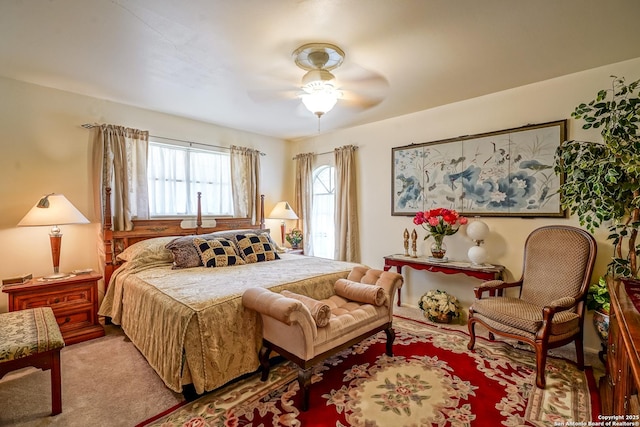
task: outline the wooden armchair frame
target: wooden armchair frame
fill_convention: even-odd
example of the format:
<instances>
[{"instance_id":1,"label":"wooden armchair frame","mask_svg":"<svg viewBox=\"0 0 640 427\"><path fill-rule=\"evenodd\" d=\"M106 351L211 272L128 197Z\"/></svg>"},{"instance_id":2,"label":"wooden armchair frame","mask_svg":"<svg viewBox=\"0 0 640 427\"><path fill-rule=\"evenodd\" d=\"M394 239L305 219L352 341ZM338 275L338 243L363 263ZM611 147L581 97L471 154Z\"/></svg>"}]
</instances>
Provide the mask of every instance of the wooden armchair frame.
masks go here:
<instances>
[{"instance_id":1,"label":"wooden armchair frame","mask_svg":"<svg viewBox=\"0 0 640 427\"><path fill-rule=\"evenodd\" d=\"M584 230L575 227L565 226L547 226L536 229L530 234L525 243L524 264L522 275L518 281L506 283L500 280L489 281L474 289L476 301L470 308L468 326L470 337L468 349L473 350L475 343L475 324L479 323L488 329L490 340L494 340L496 335L527 343L534 348L536 356L536 385L540 388L545 388L545 368L548 349L562 346L574 341L576 349L576 364L581 371L584 367L583 331L586 295L590 282L597 251L597 246L594 237ZM540 307L540 324L536 331L522 331L522 334L515 333L517 327L505 327L505 330L500 330L478 316L476 312L488 292L490 298L504 298L504 290L512 288L519 288L518 300L522 297L523 289L527 272L529 249L532 239L540 238L539 236L549 236L557 232L561 232L563 236L570 236L577 242L582 241L582 245L576 253L574 258L583 260L584 268L580 270L582 274L578 288L573 296L558 297ZM552 335L553 320L557 314L572 309L578 316L578 328L574 333L556 337ZM493 320L495 326L500 321ZM511 303L505 299L505 303Z\"/></svg>"}]
</instances>

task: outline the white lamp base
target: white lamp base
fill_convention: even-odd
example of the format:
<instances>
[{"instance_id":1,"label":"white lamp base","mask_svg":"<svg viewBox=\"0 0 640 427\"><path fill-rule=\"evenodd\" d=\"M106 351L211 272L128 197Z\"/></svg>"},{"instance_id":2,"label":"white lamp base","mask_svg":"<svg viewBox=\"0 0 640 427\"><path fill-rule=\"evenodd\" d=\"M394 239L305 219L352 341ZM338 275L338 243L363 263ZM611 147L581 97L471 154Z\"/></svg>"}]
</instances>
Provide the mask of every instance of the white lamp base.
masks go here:
<instances>
[{"instance_id":1,"label":"white lamp base","mask_svg":"<svg viewBox=\"0 0 640 427\"><path fill-rule=\"evenodd\" d=\"M471 261L473 265L482 265L486 262L488 258L488 254L485 248L481 246L472 246L468 251L468 257L470 261Z\"/></svg>"}]
</instances>

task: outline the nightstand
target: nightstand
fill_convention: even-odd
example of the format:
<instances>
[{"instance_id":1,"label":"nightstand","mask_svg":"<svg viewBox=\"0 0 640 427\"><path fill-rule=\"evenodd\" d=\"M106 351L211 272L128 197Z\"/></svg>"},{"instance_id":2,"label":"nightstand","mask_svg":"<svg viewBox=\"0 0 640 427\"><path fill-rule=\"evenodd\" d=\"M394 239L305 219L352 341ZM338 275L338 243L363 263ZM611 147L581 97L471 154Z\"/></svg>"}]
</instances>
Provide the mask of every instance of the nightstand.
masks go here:
<instances>
[{"instance_id":1,"label":"nightstand","mask_svg":"<svg viewBox=\"0 0 640 427\"><path fill-rule=\"evenodd\" d=\"M285 252L285 253L294 254L304 255L304 250L301 248L296 249L288 248L287 248Z\"/></svg>"},{"instance_id":2,"label":"nightstand","mask_svg":"<svg viewBox=\"0 0 640 427\"><path fill-rule=\"evenodd\" d=\"M103 277L98 273L89 273L56 280L41 280L37 278L23 284L6 286L1 290L9 295L8 303L9 311L13 311L44 306L48 306L52 308L66 345L104 336L105 332L98 319L98 297L97 282Z\"/></svg>"}]
</instances>

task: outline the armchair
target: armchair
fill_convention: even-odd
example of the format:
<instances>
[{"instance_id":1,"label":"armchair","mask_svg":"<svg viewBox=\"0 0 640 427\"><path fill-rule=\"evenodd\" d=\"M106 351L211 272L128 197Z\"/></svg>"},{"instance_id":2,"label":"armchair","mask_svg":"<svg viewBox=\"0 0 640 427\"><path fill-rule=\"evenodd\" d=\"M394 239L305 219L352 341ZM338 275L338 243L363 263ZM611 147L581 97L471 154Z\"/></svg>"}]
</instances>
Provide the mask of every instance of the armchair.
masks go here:
<instances>
[{"instance_id":1,"label":"armchair","mask_svg":"<svg viewBox=\"0 0 640 427\"><path fill-rule=\"evenodd\" d=\"M545 368L548 349L559 347L574 341L576 349L576 362L580 370L584 369L583 332L586 293L589 285L597 251L595 239L588 232L576 227L553 225L536 229L528 237L525 243L523 272L519 281L511 283L496 280L488 281L474 289L476 299L469 309L468 327L470 335L469 350L473 350L475 343L475 324L479 323L488 329L490 340L495 340L494 334L528 343L534 348L536 356L536 385L540 388L545 388ZM520 292L517 297L505 296L505 289L515 288Z\"/></svg>"}]
</instances>

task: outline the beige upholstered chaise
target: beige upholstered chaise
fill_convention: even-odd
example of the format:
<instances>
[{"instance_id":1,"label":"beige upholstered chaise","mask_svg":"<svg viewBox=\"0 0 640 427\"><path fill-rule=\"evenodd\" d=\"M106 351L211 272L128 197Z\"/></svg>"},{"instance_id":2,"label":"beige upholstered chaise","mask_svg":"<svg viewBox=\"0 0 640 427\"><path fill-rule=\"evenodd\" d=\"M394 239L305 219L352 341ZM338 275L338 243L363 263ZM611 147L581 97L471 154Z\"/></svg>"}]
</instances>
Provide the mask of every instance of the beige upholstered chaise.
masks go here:
<instances>
[{"instance_id":1,"label":"beige upholstered chaise","mask_svg":"<svg viewBox=\"0 0 640 427\"><path fill-rule=\"evenodd\" d=\"M338 280L335 285L336 294L324 300L319 301L303 296L284 291L280 294L261 288L249 288L243 295L243 306L256 311L261 315L263 331L263 345L259 356L262 367L262 381L267 380L269 372L269 355L272 349L297 364L300 368L298 379L302 393L302 410L307 410L309 403L309 389L311 377L311 367L326 358L374 334L384 330L387 337L386 354L392 357L392 346L395 336L392 326L394 296L403 283L403 279L400 274L362 267L355 267L346 278Z\"/></svg>"},{"instance_id":2,"label":"beige upholstered chaise","mask_svg":"<svg viewBox=\"0 0 640 427\"><path fill-rule=\"evenodd\" d=\"M547 350L575 341L577 364L581 370L584 366L583 343L583 329L586 293L589 285L597 250L595 239L586 231L576 227L556 225L538 228L531 233L525 243L523 274L518 282L508 283L498 280L489 281L474 289L476 300L470 308L468 325L470 336L468 347L471 351L475 344L475 324L480 323L490 331L490 339L494 340L494 334L528 343L534 348L536 355L536 385L540 388L545 388L545 370ZM504 296L503 291L509 288L519 289L518 296Z\"/></svg>"}]
</instances>

